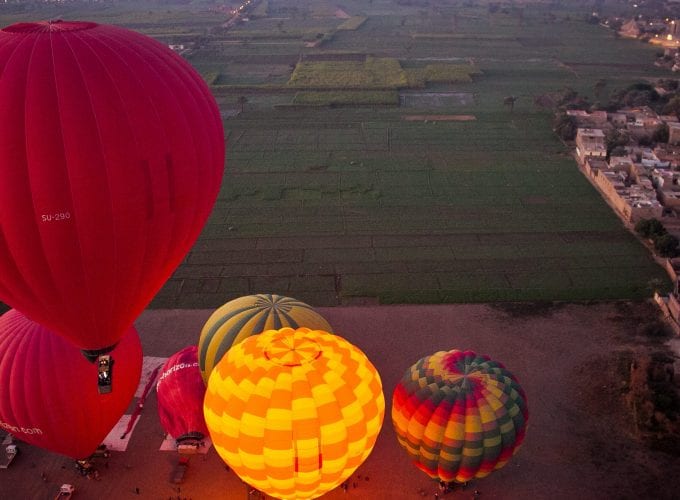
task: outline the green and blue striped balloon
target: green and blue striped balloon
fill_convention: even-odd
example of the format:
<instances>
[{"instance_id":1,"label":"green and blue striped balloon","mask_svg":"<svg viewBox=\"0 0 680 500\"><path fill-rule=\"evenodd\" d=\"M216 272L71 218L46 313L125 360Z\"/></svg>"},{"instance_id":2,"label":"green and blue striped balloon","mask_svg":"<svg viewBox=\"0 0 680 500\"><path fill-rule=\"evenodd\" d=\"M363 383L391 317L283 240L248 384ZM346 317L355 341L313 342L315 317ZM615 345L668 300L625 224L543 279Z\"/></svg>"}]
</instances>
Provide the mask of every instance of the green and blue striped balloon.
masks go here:
<instances>
[{"instance_id":1,"label":"green and blue striped balloon","mask_svg":"<svg viewBox=\"0 0 680 500\"><path fill-rule=\"evenodd\" d=\"M293 298L272 294L258 294L237 298L223 305L213 313L203 327L198 346L199 367L206 384L213 368L233 345L237 344L249 336L259 334L267 330L276 330L286 327L296 328L304 327L314 330L333 332L328 322L309 305Z\"/></svg>"}]
</instances>

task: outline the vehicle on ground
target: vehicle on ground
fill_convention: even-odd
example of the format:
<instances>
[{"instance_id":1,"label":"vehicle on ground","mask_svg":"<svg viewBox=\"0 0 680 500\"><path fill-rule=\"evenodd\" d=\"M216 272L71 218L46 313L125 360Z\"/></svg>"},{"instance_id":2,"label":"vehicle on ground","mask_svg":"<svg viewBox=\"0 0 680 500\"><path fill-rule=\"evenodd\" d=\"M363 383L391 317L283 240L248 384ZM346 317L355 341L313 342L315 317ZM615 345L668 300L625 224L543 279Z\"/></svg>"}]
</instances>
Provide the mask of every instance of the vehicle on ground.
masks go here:
<instances>
[{"instance_id":1,"label":"vehicle on ground","mask_svg":"<svg viewBox=\"0 0 680 500\"><path fill-rule=\"evenodd\" d=\"M5 447L5 451L4 456L0 462L0 469L4 469L8 468L16 456L18 454L19 450L16 445L10 444Z\"/></svg>"},{"instance_id":2,"label":"vehicle on ground","mask_svg":"<svg viewBox=\"0 0 680 500\"><path fill-rule=\"evenodd\" d=\"M65 483L66 484L62 484L58 493L55 497L55 500L61 500L70 499L75 491L75 487L73 485Z\"/></svg>"}]
</instances>

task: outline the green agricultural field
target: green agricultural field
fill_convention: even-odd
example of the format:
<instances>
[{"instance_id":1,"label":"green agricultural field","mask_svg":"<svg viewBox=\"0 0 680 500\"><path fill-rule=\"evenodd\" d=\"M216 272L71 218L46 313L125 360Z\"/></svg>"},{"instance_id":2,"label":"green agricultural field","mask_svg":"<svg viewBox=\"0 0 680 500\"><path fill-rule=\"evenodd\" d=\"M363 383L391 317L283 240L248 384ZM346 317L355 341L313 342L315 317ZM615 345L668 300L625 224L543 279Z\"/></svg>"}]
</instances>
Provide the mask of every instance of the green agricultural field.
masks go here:
<instances>
[{"instance_id":1,"label":"green agricultural field","mask_svg":"<svg viewBox=\"0 0 680 500\"><path fill-rule=\"evenodd\" d=\"M480 75L481 71L473 65L467 64L435 63L437 64L427 64L423 67L410 67L405 69L407 77L408 86L416 88L424 87L428 84L447 83L471 83L474 75Z\"/></svg>"},{"instance_id":2,"label":"green agricultural field","mask_svg":"<svg viewBox=\"0 0 680 500\"><path fill-rule=\"evenodd\" d=\"M327 61L309 62L303 61L298 63L288 83L290 87L303 88L328 88L339 89L346 88L363 89L386 88L398 88L407 86L406 76L397 59L389 58L380 58L368 57L363 61Z\"/></svg>"},{"instance_id":3,"label":"green agricultural field","mask_svg":"<svg viewBox=\"0 0 680 500\"><path fill-rule=\"evenodd\" d=\"M488 7L448 3L433 8L401 5L391 0L344 0L339 7L319 0L269 0L248 22L228 30L221 27L226 17L197 2L175 7L143 5L137 15L128 7L36 7L45 16L87 17L153 33L194 34L197 44L186 57L212 86L224 111L227 157L224 181L213 213L196 245L155 300L155 307L214 307L242 294L268 292L289 295L319 306L346 303L389 303L533 300L641 299L669 286L668 277L578 170L570 150L551 132L552 112L535 104L541 96L556 94L568 87L594 100L594 82L606 78L606 94L640 79L672 75L652 66L656 49L637 41L617 39L612 32L584 21L592 8L534 5L492 13ZM0 5L2 24L30 19L29 13ZM349 18L366 18L352 30L338 29ZM507 95L517 98L512 110L503 104Z\"/></svg>"},{"instance_id":4,"label":"green agricultural field","mask_svg":"<svg viewBox=\"0 0 680 500\"><path fill-rule=\"evenodd\" d=\"M397 91L340 91L318 92L296 92L293 102L295 105L316 106L330 106L339 105L343 106L356 105L399 105L399 95Z\"/></svg>"},{"instance_id":5,"label":"green agricultural field","mask_svg":"<svg viewBox=\"0 0 680 500\"><path fill-rule=\"evenodd\" d=\"M355 89L424 87L429 83L467 83L472 82L472 76L482 74L473 64L457 64L445 63L427 64L421 67L411 67L404 69L398 60L391 58L378 58L368 57L364 60L356 61L331 60L306 62L302 61L297 64L288 83L289 87L302 88L327 88L336 89L351 88Z\"/></svg>"},{"instance_id":6,"label":"green agricultural field","mask_svg":"<svg viewBox=\"0 0 680 500\"><path fill-rule=\"evenodd\" d=\"M338 26L337 30L352 30L350 31L356 30L365 22L367 18L362 16L355 16L348 19L339 26Z\"/></svg>"}]
</instances>

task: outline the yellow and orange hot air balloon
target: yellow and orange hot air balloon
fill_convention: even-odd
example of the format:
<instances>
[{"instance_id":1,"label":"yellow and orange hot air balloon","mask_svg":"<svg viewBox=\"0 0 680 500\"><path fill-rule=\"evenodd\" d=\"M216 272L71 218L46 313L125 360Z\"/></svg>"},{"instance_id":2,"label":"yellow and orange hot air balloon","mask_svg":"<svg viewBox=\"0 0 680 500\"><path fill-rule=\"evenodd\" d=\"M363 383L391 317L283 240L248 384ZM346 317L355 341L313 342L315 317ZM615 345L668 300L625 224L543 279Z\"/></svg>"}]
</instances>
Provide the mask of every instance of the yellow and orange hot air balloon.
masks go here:
<instances>
[{"instance_id":1,"label":"yellow and orange hot air balloon","mask_svg":"<svg viewBox=\"0 0 680 500\"><path fill-rule=\"evenodd\" d=\"M348 478L369 455L375 443L383 421L385 404L380 377L375 368L361 351L342 337L318 330L284 328L279 330L270 330L247 339L231 348L211 373L204 403L204 415L215 448L223 459L244 481L271 496L282 499L313 499L331 490Z\"/></svg>"}]
</instances>

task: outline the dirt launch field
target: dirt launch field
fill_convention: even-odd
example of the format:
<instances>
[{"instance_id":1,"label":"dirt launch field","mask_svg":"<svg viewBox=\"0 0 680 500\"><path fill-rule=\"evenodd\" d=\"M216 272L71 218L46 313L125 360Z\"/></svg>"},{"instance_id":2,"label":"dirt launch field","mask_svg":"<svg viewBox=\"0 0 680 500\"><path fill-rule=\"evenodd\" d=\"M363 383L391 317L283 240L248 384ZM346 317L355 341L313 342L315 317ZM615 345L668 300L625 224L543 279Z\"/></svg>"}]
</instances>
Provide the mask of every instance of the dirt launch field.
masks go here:
<instances>
[{"instance_id":1,"label":"dirt launch field","mask_svg":"<svg viewBox=\"0 0 680 500\"><path fill-rule=\"evenodd\" d=\"M347 494L338 488L324 498L391 499L435 498L436 484L415 468L397 443L389 415L392 390L406 369L421 357L439 350L471 349L503 362L518 378L527 393L530 415L526 442L506 467L470 484L466 490L449 493L445 498L472 498L476 489L481 499L674 499L680 486L680 463L670 455L649 450L636 436L635 425L624 402L625 374L629 367L622 362L630 352L654 348L648 338L636 337L640 324L656 314L649 304L605 303L600 304L541 307L529 304L509 306L463 305L347 307L318 309L337 331L365 352L381 374L387 405L386 420L373 453L352 477ZM0 471L0 499L52 499L60 484L66 482L76 485L78 499L175 498L210 499L248 499L247 489L232 472L227 471L215 451L193 457L184 483L178 486L168 482L176 453L158 451L163 435L156 411L156 398L152 391L125 452L113 452L109 460L98 459L101 481L90 481L77 475L71 460L20 444L21 453L9 469ZM212 311L208 310L155 310L144 313L137 322L146 356L166 357L196 341L201 327Z\"/></svg>"}]
</instances>

